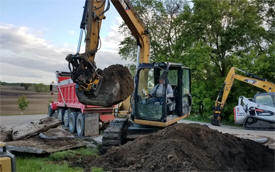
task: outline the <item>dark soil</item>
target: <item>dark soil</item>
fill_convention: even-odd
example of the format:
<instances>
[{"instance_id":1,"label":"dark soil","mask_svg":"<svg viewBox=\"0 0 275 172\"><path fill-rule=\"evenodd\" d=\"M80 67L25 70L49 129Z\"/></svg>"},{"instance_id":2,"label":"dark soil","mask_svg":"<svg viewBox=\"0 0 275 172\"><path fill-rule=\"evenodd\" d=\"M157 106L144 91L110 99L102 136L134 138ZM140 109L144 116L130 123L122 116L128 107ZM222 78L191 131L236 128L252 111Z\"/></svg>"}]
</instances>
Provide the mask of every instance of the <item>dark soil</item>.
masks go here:
<instances>
[{"instance_id":1,"label":"dark soil","mask_svg":"<svg viewBox=\"0 0 275 172\"><path fill-rule=\"evenodd\" d=\"M114 81L118 81L120 85L120 88L117 99L123 100L125 99L132 94L134 87L134 83L131 74L128 69L127 67L117 64L116 65L112 65L107 68L106 67L103 71L104 80L108 81L112 80ZM103 85L103 87L111 87L108 85Z\"/></svg>"},{"instance_id":2,"label":"dark soil","mask_svg":"<svg viewBox=\"0 0 275 172\"><path fill-rule=\"evenodd\" d=\"M242 171L274 171L274 151L265 146L250 140L243 139L227 134L223 134L206 126L195 124L176 124L153 134L137 138L133 141L119 147L114 147L105 154L94 160L84 161L81 163L95 167L102 167L106 170L123 171L121 170L138 171L160 171L197 170Z\"/></svg>"},{"instance_id":3,"label":"dark soil","mask_svg":"<svg viewBox=\"0 0 275 172\"><path fill-rule=\"evenodd\" d=\"M85 104L103 106L108 107L116 104L124 100L129 96L132 94L134 87L134 83L131 74L128 69L128 68L118 64L114 65L112 65L108 67L103 70L103 80L98 96L96 97L85 94L84 93L83 91L79 90L77 95L80 102Z\"/></svg>"}]
</instances>

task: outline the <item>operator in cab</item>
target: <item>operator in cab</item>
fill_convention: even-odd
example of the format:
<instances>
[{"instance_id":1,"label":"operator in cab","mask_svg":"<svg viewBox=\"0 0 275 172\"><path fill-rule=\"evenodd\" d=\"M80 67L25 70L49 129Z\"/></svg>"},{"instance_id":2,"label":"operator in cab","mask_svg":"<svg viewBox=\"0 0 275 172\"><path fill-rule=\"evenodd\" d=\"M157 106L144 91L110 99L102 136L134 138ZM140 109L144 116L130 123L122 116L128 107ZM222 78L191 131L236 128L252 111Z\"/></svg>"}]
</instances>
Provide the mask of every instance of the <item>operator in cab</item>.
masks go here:
<instances>
[{"instance_id":1,"label":"operator in cab","mask_svg":"<svg viewBox=\"0 0 275 172\"><path fill-rule=\"evenodd\" d=\"M164 103L164 98L165 92L164 94L165 84L165 77L163 76L161 76L159 80L159 84L158 84L154 87L149 95L149 98L147 103L153 103L153 104L157 102L161 103L160 104ZM170 84L168 82L166 92L166 96L167 98L171 98L174 97L173 90Z\"/></svg>"}]
</instances>

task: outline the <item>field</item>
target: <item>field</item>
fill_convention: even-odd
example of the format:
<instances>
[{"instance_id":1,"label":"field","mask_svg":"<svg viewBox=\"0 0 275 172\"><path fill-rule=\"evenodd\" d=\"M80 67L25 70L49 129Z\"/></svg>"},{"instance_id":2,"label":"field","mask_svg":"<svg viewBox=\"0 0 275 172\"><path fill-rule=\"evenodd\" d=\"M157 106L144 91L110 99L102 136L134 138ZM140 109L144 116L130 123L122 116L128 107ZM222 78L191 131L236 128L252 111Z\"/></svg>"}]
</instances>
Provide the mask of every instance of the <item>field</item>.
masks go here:
<instances>
[{"instance_id":1,"label":"field","mask_svg":"<svg viewBox=\"0 0 275 172\"><path fill-rule=\"evenodd\" d=\"M56 96L56 92L54 96L51 95L50 92L37 92L34 90L30 88L27 90L24 89L24 87L18 86L4 85L3 87L1 84L0 89L0 115L15 115L22 114L18 107L17 101L19 96L25 95L29 103L28 107L26 109L23 113L26 114L43 114L47 113L48 109L48 105L50 101L54 99Z\"/></svg>"}]
</instances>

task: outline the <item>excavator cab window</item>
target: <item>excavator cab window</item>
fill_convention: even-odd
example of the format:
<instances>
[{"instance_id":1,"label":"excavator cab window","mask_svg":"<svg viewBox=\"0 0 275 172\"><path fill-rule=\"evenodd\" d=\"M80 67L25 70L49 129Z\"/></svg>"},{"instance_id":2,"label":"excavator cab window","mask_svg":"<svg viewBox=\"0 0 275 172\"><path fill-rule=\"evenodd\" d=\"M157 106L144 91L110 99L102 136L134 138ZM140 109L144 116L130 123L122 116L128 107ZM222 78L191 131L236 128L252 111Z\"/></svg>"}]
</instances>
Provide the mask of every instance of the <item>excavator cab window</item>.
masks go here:
<instances>
[{"instance_id":1,"label":"excavator cab window","mask_svg":"<svg viewBox=\"0 0 275 172\"><path fill-rule=\"evenodd\" d=\"M183 90L183 94L190 94L191 92L191 91L190 84L191 86L190 81L190 70L188 69L184 69L183 72L183 88L182 86Z\"/></svg>"},{"instance_id":2,"label":"excavator cab window","mask_svg":"<svg viewBox=\"0 0 275 172\"><path fill-rule=\"evenodd\" d=\"M161 63L159 65L153 64L144 64L139 67L135 81L136 83L134 97L135 99L133 115L134 113L135 118L139 119L157 121L166 121L168 117L175 116L181 116L189 113L191 109L191 103L190 76L190 72L188 68L185 68L180 65L170 65L168 66ZM163 88L163 92L162 96L157 96L155 91L159 86L159 82L160 78L165 79L165 83L161 87ZM169 94L168 87L172 88L173 94Z\"/></svg>"},{"instance_id":3,"label":"excavator cab window","mask_svg":"<svg viewBox=\"0 0 275 172\"><path fill-rule=\"evenodd\" d=\"M182 81L183 81L182 90L182 114L186 114L190 113L191 109L192 100L191 93L191 78L190 69L186 68L183 68Z\"/></svg>"},{"instance_id":4,"label":"excavator cab window","mask_svg":"<svg viewBox=\"0 0 275 172\"><path fill-rule=\"evenodd\" d=\"M140 118L148 120L153 120L157 121L161 120L162 116L163 106L163 102L159 101L151 101L150 95L155 86L158 84L158 76L156 76L156 72L155 72L154 68L144 68L139 71L139 80L136 103L137 110Z\"/></svg>"}]
</instances>

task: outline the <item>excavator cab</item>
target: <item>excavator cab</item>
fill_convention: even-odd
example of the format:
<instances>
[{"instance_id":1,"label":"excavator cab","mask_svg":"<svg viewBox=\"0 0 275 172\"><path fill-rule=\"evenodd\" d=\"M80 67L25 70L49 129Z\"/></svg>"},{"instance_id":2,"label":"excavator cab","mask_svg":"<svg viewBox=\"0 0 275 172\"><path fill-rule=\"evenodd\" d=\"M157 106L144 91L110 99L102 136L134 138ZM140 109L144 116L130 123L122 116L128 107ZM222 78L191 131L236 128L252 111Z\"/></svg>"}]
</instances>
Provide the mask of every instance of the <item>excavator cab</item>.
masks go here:
<instances>
[{"instance_id":1,"label":"excavator cab","mask_svg":"<svg viewBox=\"0 0 275 172\"><path fill-rule=\"evenodd\" d=\"M149 64L145 63L139 65L135 79L135 88L133 97L131 118L135 123L143 125L147 125L164 127L178 121L174 119L179 119L189 114L191 110L191 92L190 69L179 64L171 63L151 63ZM165 81L163 85L163 92L162 97L156 97L153 95L151 95L153 89L159 87L159 82L160 78ZM168 96L167 93L168 86L173 89L173 94Z\"/></svg>"},{"instance_id":2,"label":"excavator cab","mask_svg":"<svg viewBox=\"0 0 275 172\"><path fill-rule=\"evenodd\" d=\"M104 131L102 142L102 151L105 152L109 147L116 146L123 144L128 140L134 139L138 136L154 132L169 126L186 117L190 114L192 101L191 94L191 80L190 69L179 64L173 63L140 63L136 73L134 82L135 82L134 92L132 96L131 103L132 110L130 119L126 118L117 118L112 121ZM154 88L158 87L158 85L160 78L165 81L162 86L163 93L161 97L157 97L157 101L151 101L151 99L155 97L149 96ZM167 88L169 84L173 91L173 96L168 96Z\"/></svg>"}]
</instances>

